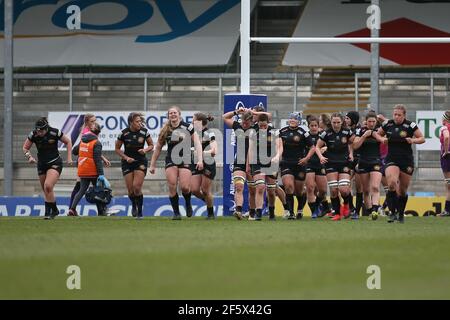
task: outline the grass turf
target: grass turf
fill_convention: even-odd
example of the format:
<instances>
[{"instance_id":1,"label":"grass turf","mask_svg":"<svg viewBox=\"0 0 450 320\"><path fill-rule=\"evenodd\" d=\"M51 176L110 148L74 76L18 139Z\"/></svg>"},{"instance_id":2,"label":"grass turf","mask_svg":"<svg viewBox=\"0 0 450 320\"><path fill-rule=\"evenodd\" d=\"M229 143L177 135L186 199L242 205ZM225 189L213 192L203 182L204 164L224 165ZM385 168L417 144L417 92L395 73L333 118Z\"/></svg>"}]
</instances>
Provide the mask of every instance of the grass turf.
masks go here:
<instances>
[{"instance_id":1,"label":"grass turf","mask_svg":"<svg viewBox=\"0 0 450 320\"><path fill-rule=\"evenodd\" d=\"M213 221L195 218L172 221L167 218L146 218L139 222L131 218L109 217L85 217L81 218L61 217L49 222L38 218L5 218L0 218L0 299L267 299L450 299L450 256L449 251L450 219L431 217L426 218L408 217L405 224L387 224L385 219L333 222L325 218L316 221L306 217L301 221L287 221L280 218L276 221L238 221L232 218L220 218ZM66 286L67 275L66 268L70 265L78 265L81 269L81 290L68 290ZM381 290L369 290L365 284L369 276L366 272L368 265L378 265L381 269Z\"/></svg>"}]
</instances>

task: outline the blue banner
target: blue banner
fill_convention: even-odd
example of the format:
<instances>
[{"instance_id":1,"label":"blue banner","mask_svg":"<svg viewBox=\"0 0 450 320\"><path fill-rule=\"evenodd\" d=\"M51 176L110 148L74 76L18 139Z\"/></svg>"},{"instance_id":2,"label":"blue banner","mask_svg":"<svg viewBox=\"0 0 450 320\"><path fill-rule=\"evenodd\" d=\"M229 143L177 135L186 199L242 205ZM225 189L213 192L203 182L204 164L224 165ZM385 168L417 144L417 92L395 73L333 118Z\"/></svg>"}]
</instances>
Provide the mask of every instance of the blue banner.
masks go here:
<instances>
[{"instance_id":1,"label":"blue banner","mask_svg":"<svg viewBox=\"0 0 450 320\"><path fill-rule=\"evenodd\" d=\"M31 216L44 216L45 209L43 197L0 197L0 216L14 216L18 217ZM168 196L158 197L154 196L152 197L144 197L144 205L143 212L144 216L172 216L173 212ZM108 207L109 210L118 210L117 216L131 216L131 204L128 197L114 197ZM83 199L77 207L77 211L80 216L97 216L96 206L87 202ZM205 203L197 198L192 197L193 216L207 216L207 209ZM66 216L69 209L70 197L57 197L57 205L61 216ZM214 198L214 212L216 216L223 216L223 202L221 196ZM180 196L180 211L183 216L186 215L183 198Z\"/></svg>"},{"instance_id":2,"label":"blue banner","mask_svg":"<svg viewBox=\"0 0 450 320\"><path fill-rule=\"evenodd\" d=\"M235 209L234 194L234 187L232 179L233 165L233 160L235 155L236 149L233 132L232 132L231 128L225 128L224 141L224 153L223 182L224 186L223 197L224 215L232 215ZM241 107L248 108L252 108L256 106L263 106L267 111L267 96L260 94L251 94L247 95L237 94L226 94L224 97L224 113L236 110ZM248 199L247 184L244 191L244 203L243 210L244 212L248 210Z\"/></svg>"}]
</instances>

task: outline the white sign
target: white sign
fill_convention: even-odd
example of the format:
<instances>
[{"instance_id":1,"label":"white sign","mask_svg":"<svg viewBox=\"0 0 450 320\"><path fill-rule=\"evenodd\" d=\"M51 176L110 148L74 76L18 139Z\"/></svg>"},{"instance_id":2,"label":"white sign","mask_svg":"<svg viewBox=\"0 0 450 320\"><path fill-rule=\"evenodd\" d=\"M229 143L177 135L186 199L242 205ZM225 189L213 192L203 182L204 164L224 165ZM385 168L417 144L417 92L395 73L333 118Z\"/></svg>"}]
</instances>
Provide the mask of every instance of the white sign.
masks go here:
<instances>
[{"instance_id":1,"label":"white sign","mask_svg":"<svg viewBox=\"0 0 450 320\"><path fill-rule=\"evenodd\" d=\"M426 140L427 141L423 144L416 145L417 150L440 150L440 138L439 140L440 133L440 129L442 126L442 117L445 111L417 111L416 116L416 122L419 128L422 132Z\"/></svg>"},{"instance_id":2,"label":"white sign","mask_svg":"<svg viewBox=\"0 0 450 320\"><path fill-rule=\"evenodd\" d=\"M127 119L129 113L119 112L96 112L94 111L89 113L95 114L97 121L102 127L99 137L104 151L113 151L115 148L115 143L119 134L128 126ZM57 128L72 139L73 145L78 144L80 132L83 122L85 113L79 112L49 112L48 117L50 126ZM157 139L161 129L167 121L167 111L153 111L151 112L143 112L145 117L145 127L149 130L154 143L156 144ZM191 123L194 115L197 111L182 111L181 115L184 121ZM60 145L61 150L63 145Z\"/></svg>"}]
</instances>

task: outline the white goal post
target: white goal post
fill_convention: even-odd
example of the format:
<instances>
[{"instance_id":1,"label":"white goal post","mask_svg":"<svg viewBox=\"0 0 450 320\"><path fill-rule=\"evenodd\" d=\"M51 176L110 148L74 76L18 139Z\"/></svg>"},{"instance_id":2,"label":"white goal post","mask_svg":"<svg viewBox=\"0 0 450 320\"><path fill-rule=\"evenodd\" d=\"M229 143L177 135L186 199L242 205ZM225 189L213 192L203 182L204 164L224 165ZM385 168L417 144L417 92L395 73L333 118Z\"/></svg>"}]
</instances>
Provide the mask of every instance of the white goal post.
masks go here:
<instances>
[{"instance_id":1,"label":"white goal post","mask_svg":"<svg viewBox=\"0 0 450 320\"><path fill-rule=\"evenodd\" d=\"M240 52L241 60L241 94L250 94L250 43L253 41L261 43L320 43L324 44L329 43L385 43L450 43L450 37L428 37L430 38L419 37L353 37L355 38L347 37L338 38L332 37L250 37L250 21L251 17L250 4L250 0L241 0L241 26L240 30L241 34Z\"/></svg>"}]
</instances>

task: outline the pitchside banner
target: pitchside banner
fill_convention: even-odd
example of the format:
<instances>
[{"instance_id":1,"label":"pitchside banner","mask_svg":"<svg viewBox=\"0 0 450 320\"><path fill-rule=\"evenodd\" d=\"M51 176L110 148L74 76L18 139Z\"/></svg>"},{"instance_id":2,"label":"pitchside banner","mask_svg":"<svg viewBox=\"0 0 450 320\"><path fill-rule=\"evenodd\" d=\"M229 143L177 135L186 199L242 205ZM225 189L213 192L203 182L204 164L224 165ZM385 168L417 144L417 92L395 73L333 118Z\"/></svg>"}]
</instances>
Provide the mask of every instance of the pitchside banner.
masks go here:
<instances>
[{"instance_id":1,"label":"pitchside banner","mask_svg":"<svg viewBox=\"0 0 450 320\"><path fill-rule=\"evenodd\" d=\"M33 216L44 216L45 209L43 197L0 197L0 216L14 216L18 217ZM170 217L174 214L168 197L144 197L144 208L143 212L144 216L165 216ZM122 216L131 216L132 207L128 197L114 197L108 207L108 209L115 209L120 211L115 215ZM96 206L86 202L84 198L77 207L77 211L80 216L97 216ZM203 201L192 198L193 216L207 216L207 208ZM68 212L70 199L69 197L58 197L57 200L58 209L60 210L60 216L66 216ZM223 199L217 196L214 200L214 211L217 216L223 216ZM184 200L180 200L180 213L185 216Z\"/></svg>"},{"instance_id":2,"label":"pitchside banner","mask_svg":"<svg viewBox=\"0 0 450 320\"><path fill-rule=\"evenodd\" d=\"M420 217L433 216L438 215L444 211L445 205L446 197L429 197L409 196L407 205L405 211L406 216L416 217ZM276 201L275 214L278 216L282 216L284 211L283 206L281 202L277 196ZM309 206L305 206L305 208L303 212L305 216L311 216L311 212ZM380 203L384 202L385 196L380 197ZM295 205L293 206L297 206L297 201L298 200L294 199Z\"/></svg>"},{"instance_id":3,"label":"pitchside banner","mask_svg":"<svg viewBox=\"0 0 450 320\"><path fill-rule=\"evenodd\" d=\"M97 121L103 128L99 137L104 151L113 151L115 148L115 143L120 132L128 126L127 119L129 113L117 112L97 112L93 111L92 113L95 114ZM73 145L76 145L79 141L79 136L85 113L79 112L49 112L48 117L50 126L58 128L72 139ZM149 131L155 144L161 129L167 121L167 112L163 111L153 111L151 112L143 112L145 117L145 126ZM182 119L190 124L196 111L182 111ZM61 150L64 146L61 142L59 146Z\"/></svg>"},{"instance_id":4,"label":"pitchside banner","mask_svg":"<svg viewBox=\"0 0 450 320\"><path fill-rule=\"evenodd\" d=\"M419 128L422 132L425 138L426 142L423 144L416 145L417 150L440 150L440 140L439 138L440 134L440 130L442 126L442 117L445 111L416 111L416 122Z\"/></svg>"},{"instance_id":5,"label":"pitchside banner","mask_svg":"<svg viewBox=\"0 0 450 320\"><path fill-rule=\"evenodd\" d=\"M229 128L225 128L224 141L224 153L223 157L224 161L223 172L223 193L224 215L231 215L235 209L234 194L234 187L232 179L233 165L236 149L236 142L234 138L234 132ZM267 109L267 95L249 94L250 95L235 94L226 94L224 97L224 113L236 110L241 107L248 108L252 108L256 106L263 106ZM243 210L247 212L248 204L248 197L247 186L245 186L244 195L244 205Z\"/></svg>"}]
</instances>

